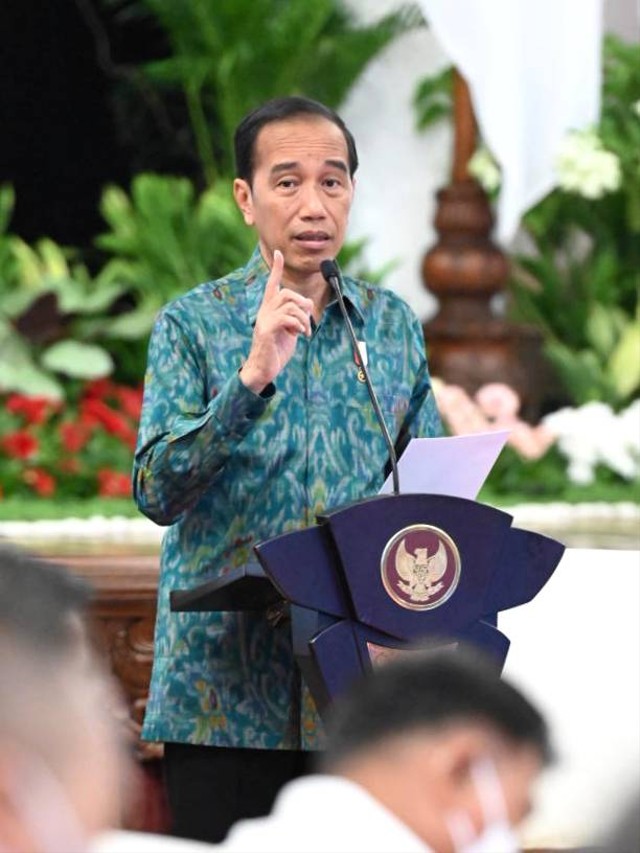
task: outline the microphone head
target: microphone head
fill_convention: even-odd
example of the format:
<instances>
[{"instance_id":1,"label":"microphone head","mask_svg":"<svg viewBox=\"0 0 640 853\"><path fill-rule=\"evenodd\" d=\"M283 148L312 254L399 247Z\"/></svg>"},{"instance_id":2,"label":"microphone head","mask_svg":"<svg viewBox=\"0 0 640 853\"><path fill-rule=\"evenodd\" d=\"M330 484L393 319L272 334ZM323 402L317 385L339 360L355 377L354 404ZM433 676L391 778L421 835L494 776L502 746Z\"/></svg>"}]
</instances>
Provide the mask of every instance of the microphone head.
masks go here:
<instances>
[{"instance_id":1,"label":"microphone head","mask_svg":"<svg viewBox=\"0 0 640 853\"><path fill-rule=\"evenodd\" d=\"M331 283L331 278L336 279L339 283L340 279L340 271L338 265L334 259L324 259L320 265L320 270L323 277L330 285Z\"/></svg>"}]
</instances>

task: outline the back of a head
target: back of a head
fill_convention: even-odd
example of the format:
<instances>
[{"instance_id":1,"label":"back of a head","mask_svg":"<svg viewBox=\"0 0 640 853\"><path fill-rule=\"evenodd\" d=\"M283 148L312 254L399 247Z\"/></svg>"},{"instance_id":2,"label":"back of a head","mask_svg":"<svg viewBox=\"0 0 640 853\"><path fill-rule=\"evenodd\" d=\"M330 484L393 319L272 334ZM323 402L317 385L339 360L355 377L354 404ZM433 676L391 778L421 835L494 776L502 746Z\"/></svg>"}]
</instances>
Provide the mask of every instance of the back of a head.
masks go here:
<instances>
[{"instance_id":1,"label":"back of a head","mask_svg":"<svg viewBox=\"0 0 640 853\"><path fill-rule=\"evenodd\" d=\"M0 638L8 638L40 648L44 656L67 652L77 639L76 622L84 619L91 589L82 581L72 576L60 566L42 560L7 543L0 543Z\"/></svg>"},{"instance_id":2,"label":"back of a head","mask_svg":"<svg viewBox=\"0 0 640 853\"><path fill-rule=\"evenodd\" d=\"M327 747L320 759L321 769L329 773L338 765L354 756L363 754L395 738L426 730L435 731L461 723L482 724L513 744L533 746L544 763L549 762L552 754L547 726L541 714L518 690L502 678L493 663L474 650L459 648L455 651L414 651L380 667L354 685L334 706L327 725Z\"/></svg>"},{"instance_id":3,"label":"back of a head","mask_svg":"<svg viewBox=\"0 0 640 853\"><path fill-rule=\"evenodd\" d=\"M89 596L89 587L60 566L46 561L6 543L0 543L0 680L4 688L0 693L0 740L3 744L20 742L23 747L46 753L47 758L58 755L67 741L67 730L79 704L78 698L89 679L92 662L84 628L84 623Z\"/></svg>"}]
</instances>

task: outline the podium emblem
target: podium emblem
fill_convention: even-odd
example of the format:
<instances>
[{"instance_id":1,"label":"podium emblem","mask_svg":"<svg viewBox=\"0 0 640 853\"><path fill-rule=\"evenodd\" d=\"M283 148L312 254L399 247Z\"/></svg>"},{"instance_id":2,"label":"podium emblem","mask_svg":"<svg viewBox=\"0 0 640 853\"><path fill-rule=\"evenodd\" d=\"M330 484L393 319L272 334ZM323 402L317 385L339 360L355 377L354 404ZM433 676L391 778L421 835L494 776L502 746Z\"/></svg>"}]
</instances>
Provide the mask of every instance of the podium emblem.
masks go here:
<instances>
[{"instance_id":1,"label":"podium emblem","mask_svg":"<svg viewBox=\"0 0 640 853\"><path fill-rule=\"evenodd\" d=\"M410 610L423 611L437 608L450 598L457 586L460 578L461 564L459 551L454 541L445 531L432 525L415 524L398 531L386 544L381 559L381 576L386 593L399 605Z\"/></svg>"}]
</instances>

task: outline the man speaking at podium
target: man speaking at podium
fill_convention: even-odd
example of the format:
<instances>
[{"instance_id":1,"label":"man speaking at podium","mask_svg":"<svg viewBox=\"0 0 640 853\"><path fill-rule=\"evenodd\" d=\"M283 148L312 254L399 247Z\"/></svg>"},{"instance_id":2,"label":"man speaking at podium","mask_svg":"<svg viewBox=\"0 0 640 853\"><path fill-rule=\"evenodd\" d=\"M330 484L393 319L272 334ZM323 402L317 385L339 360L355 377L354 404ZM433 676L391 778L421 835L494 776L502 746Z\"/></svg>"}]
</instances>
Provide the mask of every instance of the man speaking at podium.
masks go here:
<instances>
[{"instance_id":1,"label":"man speaking at podium","mask_svg":"<svg viewBox=\"0 0 640 853\"><path fill-rule=\"evenodd\" d=\"M304 771L304 752L322 745L318 717L294 662L288 621L259 613L171 613L169 591L194 586L253 559L252 547L261 540L314 524L317 513L378 493L389 453L375 416L360 363L366 361L391 437L438 435L441 425L432 394L420 323L405 303L392 292L345 277L342 283L344 300L358 339L355 352L332 290L320 271L321 261L335 258L342 246L353 196L357 156L354 139L339 116L318 102L290 96L268 102L248 114L236 129L234 196L247 225L256 228L259 244L245 267L193 289L161 310L151 338L143 408L134 466L134 495L141 512L167 528L162 548L153 673L143 737L165 743L166 776L175 834L218 842L237 819L268 813L279 787Z\"/></svg>"}]
</instances>

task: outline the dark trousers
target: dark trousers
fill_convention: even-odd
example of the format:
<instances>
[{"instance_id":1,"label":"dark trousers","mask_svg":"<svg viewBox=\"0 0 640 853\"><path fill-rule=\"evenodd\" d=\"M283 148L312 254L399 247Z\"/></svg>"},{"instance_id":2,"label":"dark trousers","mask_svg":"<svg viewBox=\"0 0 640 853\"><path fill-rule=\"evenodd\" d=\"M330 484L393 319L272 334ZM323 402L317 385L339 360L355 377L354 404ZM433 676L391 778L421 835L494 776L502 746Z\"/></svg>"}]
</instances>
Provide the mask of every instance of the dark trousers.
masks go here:
<instances>
[{"instance_id":1,"label":"dark trousers","mask_svg":"<svg viewBox=\"0 0 640 853\"><path fill-rule=\"evenodd\" d=\"M301 751L228 748L177 743L165 743L165 778L169 803L172 815L172 831L175 836L211 842L222 842L230 828L237 820L269 814L278 791L289 781L308 772L309 754Z\"/></svg>"}]
</instances>

